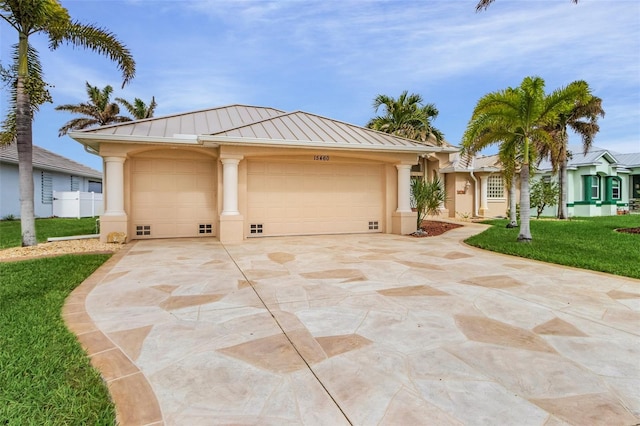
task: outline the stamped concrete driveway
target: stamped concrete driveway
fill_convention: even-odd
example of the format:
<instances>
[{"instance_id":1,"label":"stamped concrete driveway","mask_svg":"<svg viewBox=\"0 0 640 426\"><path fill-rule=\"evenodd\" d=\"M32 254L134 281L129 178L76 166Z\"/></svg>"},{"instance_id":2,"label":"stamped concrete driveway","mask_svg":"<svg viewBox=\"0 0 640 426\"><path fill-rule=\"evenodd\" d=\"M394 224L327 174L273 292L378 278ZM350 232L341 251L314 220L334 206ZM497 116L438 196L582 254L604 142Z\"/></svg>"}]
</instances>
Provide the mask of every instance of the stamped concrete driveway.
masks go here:
<instances>
[{"instance_id":1,"label":"stamped concrete driveway","mask_svg":"<svg viewBox=\"0 0 640 426\"><path fill-rule=\"evenodd\" d=\"M157 240L139 241L115 256L70 296L64 315L107 381L123 424L208 425L214 424L403 425L432 424L631 425L640 423L640 281L556 266L489 253L465 246L460 241L483 228L472 224L437 237L419 239L384 234L250 239L240 245L224 246L214 239Z\"/></svg>"}]
</instances>

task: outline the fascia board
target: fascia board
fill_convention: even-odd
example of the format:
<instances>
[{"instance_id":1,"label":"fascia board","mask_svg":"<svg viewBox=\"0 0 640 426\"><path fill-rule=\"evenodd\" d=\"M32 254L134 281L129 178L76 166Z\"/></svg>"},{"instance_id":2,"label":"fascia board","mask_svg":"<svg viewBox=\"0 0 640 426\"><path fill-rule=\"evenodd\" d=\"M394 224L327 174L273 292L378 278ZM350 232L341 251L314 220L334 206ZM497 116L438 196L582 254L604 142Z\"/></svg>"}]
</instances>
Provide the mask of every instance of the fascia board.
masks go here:
<instances>
[{"instance_id":1,"label":"fascia board","mask_svg":"<svg viewBox=\"0 0 640 426\"><path fill-rule=\"evenodd\" d=\"M296 140L259 139L255 138L239 138L202 135L198 137L198 142L214 142L223 145L248 146L278 147L280 148L287 147L294 148L317 149L364 151L398 152L415 153L420 154L434 152L443 152L444 147L435 147L397 146L375 145L359 145L344 143L330 143L319 141L304 142Z\"/></svg>"},{"instance_id":2,"label":"fascia board","mask_svg":"<svg viewBox=\"0 0 640 426\"><path fill-rule=\"evenodd\" d=\"M79 142L89 144L97 142L111 142L146 144L156 144L160 143L188 145L201 145L201 143L196 135L180 135L176 137L136 136L132 135L120 135L77 132L70 132L68 136Z\"/></svg>"}]
</instances>

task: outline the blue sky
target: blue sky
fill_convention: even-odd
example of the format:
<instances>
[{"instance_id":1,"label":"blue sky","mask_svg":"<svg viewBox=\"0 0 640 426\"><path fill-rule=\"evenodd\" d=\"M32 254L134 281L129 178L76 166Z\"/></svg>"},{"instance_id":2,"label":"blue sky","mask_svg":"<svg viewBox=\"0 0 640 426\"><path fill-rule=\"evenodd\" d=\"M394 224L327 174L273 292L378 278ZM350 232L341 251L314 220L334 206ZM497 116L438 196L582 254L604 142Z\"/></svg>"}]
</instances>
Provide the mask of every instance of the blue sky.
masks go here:
<instances>
[{"instance_id":1,"label":"blue sky","mask_svg":"<svg viewBox=\"0 0 640 426\"><path fill-rule=\"evenodd\" d=\"M441 113L433 124L442 131L449 142L458 145L478 98L490 92L519 85L524 77L536 75L545 79L548 92L582 78L590 84L593 94L602 98L607 117L600 120L601 130L594 144L619 152L640 152L640 0L582 0L576 5L568 0L498 0L485 12L475 13L475 0L369 1L364 0L280 1L133 0L61 0L73 18L85 23L97 24L115 33L130 49L137 63L136 79L122 90L121 77L114 64L93 52L65 47L50 53L45 38L36 36L31 40L40 53L47 82L52 84L53 104L44 105L34 121L34 144L102 170L101 158L84 152L83 147L67 136L58 138L58 129L74 116L53 110L56 105L86 101L85 82L102 87L112 85L117 96L132 100L137 96L147 102L155 95L158 104L156 116L237 103L273 107L288 111L301 110L363 126L375 114L371 102L378 93L396 97L404 90L422 95L425 102L434 103ZM7 65L11 45L18 40L14 30L4 22L0 23L0 59ZM7 97L3 87L2 110L6 111Z\"/></svg>"}]
</instances>

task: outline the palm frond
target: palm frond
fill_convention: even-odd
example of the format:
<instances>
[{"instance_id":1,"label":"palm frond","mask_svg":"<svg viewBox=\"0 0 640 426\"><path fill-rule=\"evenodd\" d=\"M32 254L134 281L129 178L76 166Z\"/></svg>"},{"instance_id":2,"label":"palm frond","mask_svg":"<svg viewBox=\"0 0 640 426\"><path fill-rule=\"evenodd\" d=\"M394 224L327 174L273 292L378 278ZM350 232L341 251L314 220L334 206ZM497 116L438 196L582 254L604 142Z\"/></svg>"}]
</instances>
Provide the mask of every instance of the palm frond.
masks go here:
<instances>
[{"instance_id":1,"label":"palm frond","mask_svg":"<svg viewBox=\"0 0 640 426\"><path fill-rule=\"evenodd\" d=\"M123 81L122 88L135 76L135 62L128 48L116 38L114 34L103 28L92 25L84 25L74 20L56 36L50 38L50 48L55 49L63 42L89 49L107 57L114 62L115 62L122 73Z\"/></svg>"}]
</instances>

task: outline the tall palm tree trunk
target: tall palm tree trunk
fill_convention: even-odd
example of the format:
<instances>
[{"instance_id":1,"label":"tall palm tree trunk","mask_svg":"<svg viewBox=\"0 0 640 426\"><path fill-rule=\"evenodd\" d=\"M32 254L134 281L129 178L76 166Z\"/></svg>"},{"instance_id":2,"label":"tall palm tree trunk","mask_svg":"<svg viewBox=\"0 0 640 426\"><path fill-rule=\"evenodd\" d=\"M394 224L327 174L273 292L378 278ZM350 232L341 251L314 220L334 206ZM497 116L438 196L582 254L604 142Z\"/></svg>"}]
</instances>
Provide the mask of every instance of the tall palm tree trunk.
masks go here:
<instances>
[{"instance_id":1,"label":"tall palm tree trunk","mask_svg":"<svg viewBox=\"0 0 640 426\"><path fill-rule=\"evenodd\" d=\"M517 204L516 195L517 183L515 173L511 178L511 182L509 190L509 213L510 219L508 225L507 223L507 228L514 228L518 226L517 219Z\"/></svg>"},{"instance_id":2,"label":"tall palm tree trunk","mask_svg":"<svg viewBox=\"0 0 640 426\"><path fill-rule=\"evenodd\" d=\"M528 242L532 240L530 229L530 190L529 185L530 167L528 162L522 165L520 176L520 231L517 240L519 241ZM525 158L528 158L528 148L525 146Z\"/></svg>"},{"instance_id":3,"label":"tall palm tree trunk","mask_svg":"<svg viewBox=\"0 0 640 426\"><path fill-rule=\"evenodd\" d=\"M566 154L564 158L561 162L558 172L558 182L559 186L558 205L558 219L568 219L568 206L567 208L568 190L567 186L568 178L568 169L567 171L568 160Z\"/></svg>"},{"instance_id":4,"label":"tall palm tree trunk","mask_svg":"<svg viewBox=\"0 0 640 426\"><path fill-rule=\"evenodd\" d=\"M17 100L16 123L19 178L20 208L21 231L22 237L22 246L31 246L37 244L35 228L34 199L34 188L32 158L32 132L29 97L24 88L23 77L18 77L17 86Z\"/></svg>"},{"instance_id":5,"label":"tall palm tree trunk","mask_svg":"<svg viewBox=\"0 0 640 426\"><path fill-rule=\"evenodd\" d=\"M35 226L33 169L32 160L32 120L30 98L25 86L26 79L28 78L27 55L28 44L26 35L20 34L19 41L19 61L16 94L16 133L18 157L20 203L22 246L32 246L37 244Z\"/></svg>"}]
</instances>

